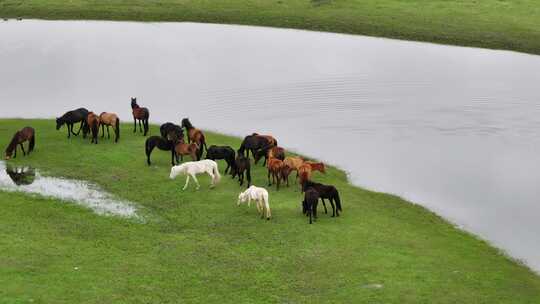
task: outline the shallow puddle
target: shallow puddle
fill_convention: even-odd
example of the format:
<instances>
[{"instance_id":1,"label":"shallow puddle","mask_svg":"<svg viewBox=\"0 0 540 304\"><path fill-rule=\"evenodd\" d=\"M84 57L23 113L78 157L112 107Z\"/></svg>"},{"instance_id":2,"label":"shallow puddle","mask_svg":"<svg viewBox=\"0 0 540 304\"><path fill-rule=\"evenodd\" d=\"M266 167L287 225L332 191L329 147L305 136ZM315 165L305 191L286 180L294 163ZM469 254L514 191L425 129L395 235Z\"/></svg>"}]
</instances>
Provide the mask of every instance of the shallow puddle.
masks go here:
<instances>
[{"instance_id":1,"label":"shallow puddle","mask_svg":"<svg viewBox=\"0 0 540 304\"><path fill-rule=\"evenodd\" d=\"M124 217L140 217L136 214L137 209L132 202L116 199L110 194L102 190L96 185L85 181L43 176L36 169L25 166L12 166L0 160L0 191L21 192L32 194L36 194L61 200L61 201L70 202L83 206L92 210L99 215L112 215Z\"/></svg>"}]
</instances>

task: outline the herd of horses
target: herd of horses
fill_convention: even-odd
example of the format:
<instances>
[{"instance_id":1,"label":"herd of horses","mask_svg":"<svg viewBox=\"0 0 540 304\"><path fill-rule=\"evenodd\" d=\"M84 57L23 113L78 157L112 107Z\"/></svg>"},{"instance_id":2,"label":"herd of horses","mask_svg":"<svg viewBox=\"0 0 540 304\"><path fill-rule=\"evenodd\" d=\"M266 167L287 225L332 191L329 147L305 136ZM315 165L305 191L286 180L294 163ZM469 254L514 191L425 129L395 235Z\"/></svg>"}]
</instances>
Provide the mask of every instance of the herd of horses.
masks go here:
<instances>
[{"instance_id":1,"label":"herd of horses","mask_svg":"<svg viewBox=\"0 0 540 304\"><path fill-rule=\"evenodd\" d=\"M188 118L183 118L180 125L170 122L160 125L160 135L149 136L145 142L146 164L151 165L151 153L155 149L171 152L171 180L179 175L186 175L186 183L183 189L187 189L190 178L194 180L198 190L200 186L196 174L206 173L212 177L212 188L221 179L216 160L224 160L227 166L224 172L237 179L241 187L247 181L247 189L238 195L238 203L255 200L261 217L271 218L267 189L252 185L250 152L256 166L263 157L263 164L267 169L268 186L276 185L278 191L282 183L289 187L289 175L294 171L304 197L302 201L302 213L309 217L310 225L317 216L317 205L321 199L325 213L328 213L325 200L329 201L332 208L332 217L339 216L342 209L338 190L333 186L314 182L311 177L315 171L325 173L325 163L308 161L298 156L287 156L284 148L278 146L278 141L272 136L253 133L245 137L237 150L229 146L207 145L204 133L193 125ZM90 135L91 143L97 144L100 126L102 133L101 138L105 137L105 128L110 139L109 126L113 129L116 143L120 139L120 120L117 114L105 112L98 115L84 108L78 108L56 118L56 130L66 124L68 139L71 135L78 136L82 132L84 138ZM16 157L17 146L21 147L23 155L27 155L23 145L24 141L29 141L28 154L33 151L35 143L35 129L26 127L15 133L5 152L5 159ZM139 125L139 132L146 136L149 130L149 109L138 106L136 98L130 98L134 125L133 133L137 133L137 121ZM183 163L183 156L189 156L191 161ZM75 133L74 126L80 123L79 129ZM207 158L202 159L204 152Z\"/></svg>"}]
</instances>

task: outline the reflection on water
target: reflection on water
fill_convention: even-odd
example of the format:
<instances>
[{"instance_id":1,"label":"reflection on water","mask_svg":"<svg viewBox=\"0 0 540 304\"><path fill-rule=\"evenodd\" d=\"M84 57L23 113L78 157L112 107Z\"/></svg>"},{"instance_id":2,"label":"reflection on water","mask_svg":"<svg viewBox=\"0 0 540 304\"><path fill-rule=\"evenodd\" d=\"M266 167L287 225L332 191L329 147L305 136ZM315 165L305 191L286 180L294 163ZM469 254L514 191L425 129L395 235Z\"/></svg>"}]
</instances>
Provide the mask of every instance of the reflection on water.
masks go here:
<instances>
[{"instance_id":1,"label":"reflection on water","mask_svg":"<svg viewBox=\"0 0 540 304\"><path fill-rule=\"evenodd\" d=\"M0 190L12 192L21 192L55 198L63 201L72 202L91 209L96 213L102 215L114 215L124 217L138 217L134 204L130 202L114 199L113 196L101 190L95 185L83 181L51 177L41 176L37 170L27 167L13 167L0 161Z\"/></svg>"},{"instance_id":2,"label":"reflection on water","mask_svg":"<svg viewBox=\"0 0 540 304\"><path fill-rule=\"evenodd\" d=\"M0 104L11 101L0 113L4 117L53 117L70 109L84 106L96 112L106 111L117 112L124 121L131 121L130 96L137 96L140 104L149 108L152 122L178 121L188 116L195 126L241 136L255 132L274 134L283 146L339 166L349 172L353 183L375 190L395 193L425 206L524 260L536 270L540 270L540 222L537 218L540 213L540 102L538 87L540 80L540 57L516 53L324 33L240 26L182 23L159 23L40 21L27 20L18 22L0 22Z\"/></svg>"},{"instance_id":3,"label":"reflection on water","mask_svg":"<svg viewBox=\"0 0 540 304\"><path fill-rule=\"evenodd\" d=\"M34 169L30 167L15 167L11 165L8 164L6 167L6 172L7 174L15 184L19 186L22 185L29 185L33 183L35 179L36 175L35 169Z\"/></svg>"}]
</instances>

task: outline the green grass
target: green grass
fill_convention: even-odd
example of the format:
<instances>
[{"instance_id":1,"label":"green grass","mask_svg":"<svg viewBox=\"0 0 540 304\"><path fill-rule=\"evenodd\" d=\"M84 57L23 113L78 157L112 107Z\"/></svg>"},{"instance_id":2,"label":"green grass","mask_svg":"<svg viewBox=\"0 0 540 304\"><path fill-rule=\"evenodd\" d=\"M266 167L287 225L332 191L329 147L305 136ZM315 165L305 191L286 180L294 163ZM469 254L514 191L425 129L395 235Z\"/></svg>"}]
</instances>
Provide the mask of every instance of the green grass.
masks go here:
<instances>
[{"instance_id":1,"label":"green grass","mask_svg":"<svg viewBox=\"0 0 540 304\"><path fill-rule=\"evenodd\" d=\"M201 177L201 190L180 191L185 179L169 180L169 154L161 151L154 151L152 168L146 165L143 149L144 136L131 134L131 125L123 125L121 141L104 140L95 146L77 136L67 141L65 128L56 132L53 120L0 120L0 147L4 147L15 130L30 124L37 130L36 149L32 155L9 161L14 164L28 164L38 168L45 174L93 181L118 197L137 202L146 218L145 222L96 215L91 211L76 205L24 194L0 192L0 303L99 303L416 303L540 303L540 278L525 267L509 259L488 244L454 227L424 208L407 202L395 196L367 191L348 184L345 173L331 167L326 175L314 174L317 181L337 185L343 200L343 215L336 219L324 214L311 226L300 211L301 195L296 187L269 190L273 219L269 221L258 219L255 206L235 206L240 187L226 175L215 189L208 189L209 178ZM207 137L209 144L239 145L239 139L208 132ZM265 170L258 165L252 174L256 185L265 185ZM382 284L383 288L368 288L369 284ZM158 133L157 126L151 126L151 133Z\"/></svg>"},{"instance_id":2,"label":"green grass","mask_svg":"<svg viewBox=\"0 0 540 304\"><path fill-rule=\"evenodd\" d=\"M219 1L199 0L93 0L0 0L0 17L14 17L52 19L88 19L111 20L162 21L186 21L256 25L358 34L448 44L512 50L536 54L540 54L540 0L509 1L505 0L459 1L437 0L412 0L408 1L386 0L226 0Z\"/></svg>"}]
</instances>

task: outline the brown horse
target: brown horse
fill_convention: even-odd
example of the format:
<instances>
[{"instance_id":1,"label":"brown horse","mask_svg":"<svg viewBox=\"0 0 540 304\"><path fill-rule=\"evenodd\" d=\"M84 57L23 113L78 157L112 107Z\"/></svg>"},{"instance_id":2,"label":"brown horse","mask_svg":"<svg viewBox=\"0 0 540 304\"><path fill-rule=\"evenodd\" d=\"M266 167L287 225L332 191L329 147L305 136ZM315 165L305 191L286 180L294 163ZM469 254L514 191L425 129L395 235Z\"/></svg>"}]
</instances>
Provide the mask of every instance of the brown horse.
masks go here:
<instances>
[{"instance_id":1,"label":"brown horse","mask_svg":"<svg viewBox=\"0 0 540 304\"><path fill-rule=\"evenodd\" d=\"M265 138L270 146L277 146L277 141L273 136L269 135L261 135L257 133L253 133L252 135L253 135Z\"/></svg>"},{"instance_id":2,"label":"brown horse","mask_svg":"<svg viewBox=\"0 0 540 304\"><path fill-rule=\"evenodd\" d=\"M97 144L98 143L98 139L100 122L99 117L93 112L89 112L86 118L86 121L85 126L83 130L83 137L86 138L86 135L90 132L92 137L91 138L91 143L93 143Z\"/></svg>"},{"instance_id":3,"label":"brown horse","mask_svg":"<svg viewBox=\"0 0 540 304\"><path fill-rule=\"evenodd\" d=\"M276 182L277 190L279 190L280 182L282 178L282 177L281 173L285 165L282 160L277 159L277 158L272 157L268 159L267 167L268 171L268 186L271 186L273 181L275 184ZM272 181L271 183L270 179L271 174L272 176Z\"/></svg>"},{"instance_id":4,"label":"brown horse","mask_svg":"<svg viewBox=\"0 0 540 304\"><path fill-rule=\"evenodd\" d=\"M267 158L272 157L277 158L283 161L285 158L285 149L281 147L276 146L272 146L270 147L266 147L257 151L254 157L255 163L256 165L263 155L264 159L263 166L266 166Z\"/></svg>"},{"instance_id":5,"label":"brown horse","mask_svg":"<svg viewBox=\"0 0 540 304\"><path fill-rule=\"evenodd\" d=\"M196 143L192 143L188 144L182 142L178 142L175 146L175 153L177 163L178 161L178 157L179 155L182 161L183 155L190 155L193 161L197 161L197 158L199 147Z\"/></svg>"},{"instance_id":6,"label":"brown horse","mask_svg":"<svg viewBox=\"0 0 540 304\"><path fill-rule=\"evenodd\" d=\"M196 143L199 147L199 152L197 156L197 160L200 160L202 156L203 150L203 146L205 150L207 153L207 147L205 139L205 137L202 131L194 127L191 123L188 118L184 118L181 122L181 127L185 127L187 132L188 143L192 142Z\"/></svg>"},{"instance_id":7,"label":"brown horse","mask_svg":"<svg viewBox=\"0 0 540 304\"><path fill-rule=\"evenodd\" d=\"M112 113L102 112L99 117L100 122L102 129L102 136L101 136L103 139L105 132L105 127L106 125L107 129L108 138L110 138L109 127L110 125L112 127L115 133L115 142L118 142L120 135L120 126L119 128L120 121L118 116L114 113Z\"/></svg>"},{"instance_id":8,"label":"brown horse","mask_svg":"<svg viewBox=\"0 0 540 304\"><path fill-rule=\"evenodd\" d=\"M298 170L300 166L304 163L304 159L300 157L287 157L284 159L284 163L291 168L292 171L297 171L296 178L298 178L299 174Z\"/></svg>"},{"instance_id":9,"label":"brown horse","mask_svg":"<svg viewBox=\"0 0 540 304\"><path fill-rule=\"evenodd\" d=\"M141 123L141 121L144 126L144 136L146 136L147 135L149 126L148 127L149 112L148 108L142 107L140 107L137 103L136 98L131 97L131 105L134 122L134 129L133 133L136 133L137 125L137 119L139 122L139 126L140 132L142 132Z\"/></svg>"},{"instance_id":10,"label":"brown horse","mask_svg":"<svg viewBox=\"0 0 540 304\"><path fill-rule=\"evenodd\" d=\"M299 184L303 186L305 182L311 180L311 176L313 171L318 171L324 174L325 174L325 167L324 163L320 162L313 162L307 161L299 167L298 171L300 178Z\"/></svg>"},{"instance_id":11,"label":"brown horse","mask_svg":"<svg viewBox=\"0 0 540 304\"><path fill-rule=\"evenodd\" d=\"M13 137L11 141L5 151L5 159L8 160L13 156L14 159L17 154L17 146L20 145L23 155L27 154L24 148L23 144L25 141L29 141L28 154L33 151L35 144L35 130L31 127L24 127L24 128L16 132Z\"/></svg>"}]
</instances>

